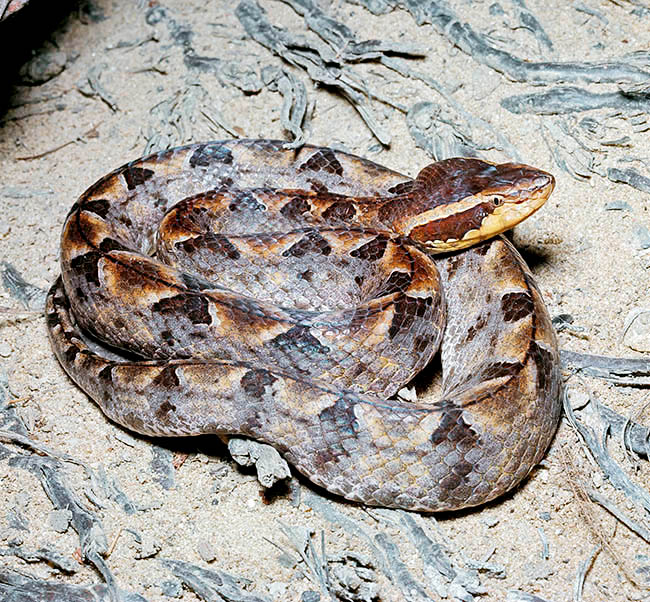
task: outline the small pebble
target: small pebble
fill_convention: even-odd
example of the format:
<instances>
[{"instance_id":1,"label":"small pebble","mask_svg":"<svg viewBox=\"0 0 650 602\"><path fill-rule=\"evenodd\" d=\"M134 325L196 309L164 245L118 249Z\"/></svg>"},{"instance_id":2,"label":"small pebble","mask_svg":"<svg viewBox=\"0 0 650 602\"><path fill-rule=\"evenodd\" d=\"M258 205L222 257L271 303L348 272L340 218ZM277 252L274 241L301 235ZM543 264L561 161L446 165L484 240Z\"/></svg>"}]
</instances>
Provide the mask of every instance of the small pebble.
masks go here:
<instances>
[{"instance_id":1,"label":"small pebble","mask_svg":"<svg viewBox=\"0 0 650 602\"><path fill-rule=\"evenodd\" d=\"M152 539L145 536L139 546L139 550L136 552L135 557L137 559L143 559L150 558L156 556L161 549L161 546Z\"/></svg>"},{"instance_id":2,"label":"small pebble","mask_svg":"<svg viewBox=\"0 0 650 602\"><path fill-rule=\"evenodd\" d=\"M199 540L197 548L197 552L204 562L213 562L216 558L216 552L214 548L210 543L205 540Z\"/></svg>"},{"instance_id":3,"label":"small pebble","mask_svg":"<svg viewBox=\"0 0 650 602\"><path fill-rule=\"evenodd\" d=\"M594 472L592 476L592 480L594 487L598 489L602 486L603 482L603 476L601 472Z\"/></svg>"}]
</instances>

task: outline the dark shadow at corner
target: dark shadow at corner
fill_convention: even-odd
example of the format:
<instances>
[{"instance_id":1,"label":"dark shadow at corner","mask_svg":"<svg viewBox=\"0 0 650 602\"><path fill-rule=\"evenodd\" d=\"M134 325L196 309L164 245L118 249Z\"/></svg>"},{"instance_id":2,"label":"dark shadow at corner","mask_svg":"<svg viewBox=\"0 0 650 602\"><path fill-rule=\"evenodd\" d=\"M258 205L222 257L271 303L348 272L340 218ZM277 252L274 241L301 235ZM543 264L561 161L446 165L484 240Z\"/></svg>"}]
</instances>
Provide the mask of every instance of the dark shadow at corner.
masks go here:
<instances>
[{"instance_id":1,"label":"dark shadow at corner","mask_svg":"<svg viewBox=\"0 0 650 602\"><path fill-rule=\"evenodd\" d=\"M63 33L72 19L79 19L88 24L104 18L92 0L33 0L24 7L0 22L0 83L0 124L3 120L18 86L23 85L20 74L21 67L33 58L47 50L57 50L57 36Z\"/></svg>"}]
</instances>

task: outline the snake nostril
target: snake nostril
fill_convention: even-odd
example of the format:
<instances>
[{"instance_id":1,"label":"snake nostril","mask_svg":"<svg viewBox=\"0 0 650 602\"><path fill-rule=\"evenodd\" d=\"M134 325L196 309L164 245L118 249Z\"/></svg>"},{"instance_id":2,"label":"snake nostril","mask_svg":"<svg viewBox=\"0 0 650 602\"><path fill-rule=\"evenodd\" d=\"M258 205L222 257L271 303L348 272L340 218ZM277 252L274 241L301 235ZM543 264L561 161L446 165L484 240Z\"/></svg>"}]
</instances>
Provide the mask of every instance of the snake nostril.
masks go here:
<instances>
[{"instance_id":1,"label":"snake nostril","mask_svg":"<svg viewBox=\"0 0 650 602\"><path fill-rule=\"evenodd\" d=\"M549 174L539 175L534 181L535 188L542 189L547 187L550 185L554 184L554 177Z\"/></svg>"}]
</instances>

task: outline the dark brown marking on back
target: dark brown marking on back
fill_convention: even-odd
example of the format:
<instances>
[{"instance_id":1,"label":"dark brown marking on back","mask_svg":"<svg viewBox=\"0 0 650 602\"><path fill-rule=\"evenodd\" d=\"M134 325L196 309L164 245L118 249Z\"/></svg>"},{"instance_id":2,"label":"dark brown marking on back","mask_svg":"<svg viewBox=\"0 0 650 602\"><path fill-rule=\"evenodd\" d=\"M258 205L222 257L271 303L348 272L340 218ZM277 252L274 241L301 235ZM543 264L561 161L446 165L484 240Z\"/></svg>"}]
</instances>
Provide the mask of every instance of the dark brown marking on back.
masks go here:
<instances>
[{"instance_id":1,"label":"dark brown marking on back","mask_svg":"<svg viewBox=\"0 0 650 602\"><path fill-rule=\"evenodd\" d=\"M162 425L169 424L170 421L169 414L176 412L176 406L169 401L165 399L158 407L155 411L156 420Z\"/></svg>"},{"instance_id":2,"label":"dark brown marking on back","mask_svg":"<svg viewBox=\"0 0 650 602\"><path fill-rule=\"evenodd\" d=\"M398 197L390 198L386 201L381 203L377 209L377 217L380 223L391 227L396 218L398 218L407 213L414 214L419 211L417 206L415 206L412 199L407 201L405 197L399 196Z\"/></svg>"},{"instance_id":3,"label":"dark brown marking on back","mask_svg":"<svg viewBox=\"0 0 650 602\"><path fill-rule=\"evenodd\" d=\"M152 381L152 385L159 385L164 389L180 387L180 381L176 372L177 366L173 365L169 365L164 367Z\"/></svg>"},{"instance_id":4,"label":"dark brown marking on back","mask_svg":"<svg viewBox=\"0 0 650 602\"><path fill-rule=\"evenodd\" d=\"M507 377L517 376L522 368L521 362L508 362L505 361L501 362L494 362L483 366L478 377L480 381L485 382L489 380ZM476 373L473 378L477 377Z\"/></svg>"},{"instance_id":5,"label":"dark brown marking on back","mask_svg":"<svg viewBox=\"0 0 650 602\"><path fill-rule=\"evenodd\" d=\"M467 448L478 447L479 435L463 418L463 409L457 406L453 402L446 400L442 400L435 405L441 410L441 416L439 424L431 436L432 445L438 445L444 442L449 442L456 446L463 442L463 448L468 441Z\"/></svg>"},{"instance_id":6,"label":"dark brown marking on back","mask_svg":"<svg viewBox=\"0 0 650 602\"><path fill-rule=\"evenodd\" d=\"M340 439L341 435L355 435L359 430L360 426L354 411L355 402L346 396L343 396L338 398L334 404L324 409L319 413L319 417L324 433L326 439L329 444L331 438L326 436L329 433L336 433L336 443ZM346 454L345 450L338 445L339 449L335 450L336 455Z\"/></svg>"},{"instance_id":7,"label":"dark brown marking on back","mask_svg":"<svg viewBox=\"0 0 650 602\"><path fill-rule=\"evenodd\" d=\"M329 206L322 214L322 217L327 220L336 221L345 221L355 217L356 213L355 205L349 201L336 201Z\"/></svg>"},{"instance_id":8,"label":"dark brown marking on back","mask_svg":"<svg viewBox=\"0 0 650 602\"><path fill-rule=\"evenodd\" d=\"M70 263L72 269L82 274L86 281L99 287L99 268L98 263L102 256L102 254L96 251L91 251L87 253L73 258Z\"/></svg>"},{"instance_id":9,"label":"dark brown marking on back","mask_svg":"<svg viewBox=\"0 0 650 602\"><path fill-rule=\"evenodd\" d=\"M330 195L329 191L325 183L313 179L309 179L308 181L310 185L310 189L315 192L319 195Z\"/></svg>"},{"instance_id":10,"label":"dark brown marking on back","mask_svg":"<svg viewBox=\"0 0 650 602\"><path fill-rule=\"evenodd\" d=\"M522 292L513 292L504 294L501 300L501 307L505 321L509 323L518 321L533 313L534 308L533 299L527 291Z\"/></svg>"},{"instance_id":11,"label":"dark brown marking on back","mask_svg":"<svg viewBox=\"0 0 650 602\"><path fill-rule=\"evenodd\" d=\"M311 230L306 233L304 237L287 249L281 254L285 257L289 256L302 257L308 253L316 253L328 256L332 249L325 239L317 232L313 230Z\"/></svg>"},{"instance_id":12,"label":"dark brown marking on back","mask_svg":"<svg viewBox=\"0 0 650 602\"><path fill-rule=\"evenodd\" d=\"M132 190L146 182L149 179L154 176L154 171L150 169L135 167L127 167L121 172L125 180L128 190Z\"/></svg>"},{"instance_id":13,"label":"dark brown marking on back","mask_svg":"<svg viewBox=\"0 0 650 602\"><path fill-rule=\"evenodd\" d=\"M381 258L383 255L386 249L388 238L382 235L378 235L378 236L349 253L352 257L356 257L360 259L373 262Z\"/></svg>"},{"instance_id":14,"label":"dark brown marking on back","mask_svg":"<svg viewBox=\"0 0 650 602\"><path fill-rule=\"evenodd\" d=\"M478 317L474 325L470 326L468 330L465 338L465 342L468 343L472 341L475 338L476 334L480 332L487 323L487 316L482 314L478 316Z\"/></svg>"},{"instance_id":15,"label":"dark brown marking on back","mask_svg":"<svg viewBox=\"0 0 650 602\"><path fill-rule=\"evenodd\" d=\"M389 336L392 340L402 331L408 331L416 319L424 316L431 305L433 301L431 297L423 298L417 298L405 296L394 302L395 312L389 330Z\"/></svg>"},{"instance_id":16,"label":"dark brown marking on back","mask_svg":"<svg viewBox=\"0 0 650 602\"><path fill-rule=\"evenodd\" d=\"M298 196L294 196L280 209L280 213L289 219L295 219L310 211L312 206L303 198Z\"/></svg>"},{"instance_id":17,"label":"dark brown marking on back","mask_svg":"<svg viewBox=\"0 0 650 602\"><path fill-rule=\"evenodd\" d=\"M264 395L266 387L271 387L277 379L271 372L263 369L253 369L246 372L241 378L240 385L246 394L258 400L262 399Z\"/></svg>"},{"instance_id":18,"label":"dark brown marking on back","mask_svg":"<svg viewBox=\"0 0 650 602\"><path fill-rule=\"evenodd\" d=\"M69 219L68 219L64 227L65 235L68 241L74 246L78 246L80 248L94 245L89 241L86 232L88 225L86 222L90 219L88 215L83 215L83 211L79 211Z\"/></svg>"},{"instance_id":19,"label":"dark brown marking on back","mask_svg":"<svg viewBox=\"0 0 650 602\"><path fill-rule=\"evenodd\" d=\"M185 315L194 324L210 324L212 321L209 311L209 305L208 301L205 297L194 294L180 294L172 297L160 299L151 306L152 311L165 315L176 316L180 316Z\"/></svg>"},{"instance_id":20,"label":"dark brown marking on back","mask_svg":"<svg viewBox=\"0 0 650 602\"><path fill-rule=\"evenodd\" d=\"M471 465L466 462L455 464L453 471L441 479L439 485L442 490L441 497L442 501L448 497L453 496L453 492L459 487L465 484L467 480L466 476L472 469ZM464 468L465 474L459 474L458 472L462 466L463 470Z\"/></svg>"},{"instance_id":21,"label":"dark brown marking on back","mask_svg":"<svg viewBox=\"0 0 650 602\"><path fill-rule=\"evenodd\" d=\"M243 190L239 190L232 192L233 196L232 202L229 205L229 210L235 212L235 211L248 212L257 212L266 210L266 206L258 201L254 194L249 191Z\"/></svg>"},{"instance_id":22,"label":"dark brown marking on back","mask_svg":"<svg viewBox=\"0 0 650 602\"><path fill-rule=\"evenodd\" d=\"M132 251L130 249L118 241L110 237L106 237L100 242L99 248L102 252L107 253L114 251Z\"/></svg>"},{"instance_id":23,"label":"dark brown marking on back","mask_svg":"<svg viewBox=\"0 0 650 602\"><path fill-rule=\"evenodd\" d=\"M347 324L349 329L354 332L366 327L366 323L368 319L380 313L392 305L391 301L381 306L376 306L371 309L370 307L362 305L358 306L353 310L344 313L345 318L348 320Z\"/></svg>"},{"instance_id":24,"label":"dark brown marking on back","mask_svg":"<svg viewBox=\"0 0 650 602\"><path fill-rule=\"evenodd\" d=\"M324 149L320 149L313 154L303 163L298 167L298 171L304 171L308 170L317 171L326 171L326 172L339 175L339 176L343 174L343 167L336 157L334 152L330 149Z\"/></svg>"},{"instance_id":25,"label":"dark brown marking on back","mask_svg":"<svg viewBox=\"0 0 650 602\"><path fill-rule=\"evenodd\" d=\"M174 246L182 249L185 253L190 254L205 247L215 254L223 255L233 260L239 259L241 254L237 248L230 241L226 236L212 232L208 232L176 243Z\"/></svg>"},{"instance_id":26,"label":"dark brown marking on back","mask_svg":"<svg viewBox=\"0 0 650 602\"><path fill-rule=\"evenodd\" d=\"M117 221L124 225L127 229L130 229L133 225L133 223L129 216L125 214L121 214L116 216Z\"/></svg>"},{"instance_id":27,"label":"dark brown marking on back","mask_svg":"<svg viewBox=\"0 0 650 602\"><path fill-rule=\"evenodd\" d=\"M189 163L190 167L208 167L214 163L220 163L229 165L233 163L233 156L231 151L226 146L219 144L209 144L200 146L196 149L190 158Z\"/></svg>"},{"instance_id":28,"label":"dark brown marking on back","mask_svg":"<svg viewBox=\"0 0 650 602\"><path fill-rule=\"evenodd\" d=\"M209 213L206 207L194 204L196 199L190 198L181 202L184 210L178 210L180 204L167 215L166 219L168 228L173 227L182 230L189 230L193 232L206 230L210 228L210 220ZM217 193L211 192L200 196L198 200L209 200L218 198Z\"/></svg>"},{"instance_id":29,"label":"dark brown marking on back","mask_svg":"<svg viewBox=\"0 0 650 602\"><path fill-rule=\"evenodd\" d=\"M111 203L105 199L95 199L83 202L81 206L77 205L81 210L91 213L95 214L102 218L106 218L109 212Z\"/></svg>"},{"instance_id":30,"label":"dark brown marking on back","mask_svg":"<svg viewBox=\"0 0 650 602\"><path fill-rule=\"evenodd\" d=\"M399 271L392 271L388 279L383 284L380 289L375 295L376 298L381 296L404 292L411 283L411 273Z\"/></svg>"},{"instance_id":31,"label":"dark brown marking on back","mask_svg":"<svg viewBox=\"0 0 650 602\"><path fill-rule=\"evenodd\" d=\"M101 369L98 374L98 378L108 389L112 388L113 384L113 373L112 375L113 365L109 365Z\"/></svg>"},{"instance_id":32,"label":"dark brown marking on back","mask_svg":"<svg viewBox=\"0 0 650 602\"><path fill-rule=\"evenodd\" d=\"M309 327L300 325L293 327L284 333L277 336L268 343L290 356L296 352L307 356L322 355L329 354L330 348L324 345L315 337L311 333Z\"/></svg>"}]
</instances>

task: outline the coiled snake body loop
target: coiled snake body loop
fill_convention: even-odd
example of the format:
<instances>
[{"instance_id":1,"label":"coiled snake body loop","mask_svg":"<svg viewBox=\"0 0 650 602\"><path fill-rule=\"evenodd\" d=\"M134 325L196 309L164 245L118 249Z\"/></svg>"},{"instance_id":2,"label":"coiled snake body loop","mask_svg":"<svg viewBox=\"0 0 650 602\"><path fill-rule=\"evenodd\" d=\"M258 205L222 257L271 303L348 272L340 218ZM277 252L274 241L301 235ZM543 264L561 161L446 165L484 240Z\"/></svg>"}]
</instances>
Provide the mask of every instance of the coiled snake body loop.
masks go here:
<instances>
[{"instance_id":1,"label":"coiled snake body loop","mask_svg":"<svg viewBox=\"0 0 650 602\"><path fill-rule=\"evenodd\" d=\"M302 473L331 492L368 504L428 511L459 509L492 500L519 483L542 457L558 424L560 376L556 341L544 303L524 261L504 238L482 241L517 223L544 203L554 184L549 174L519 164L492 165L475 159L451 159L424 168L415 180L353 155L316 146L290 151L274 140L210 142L177 148L137 160L105 176L82 195L65 220L61 250L62 276L51 289L47 303L48 328L55 353L70 376L95 400L107 416L127 428L149 435L241 434L271 443ZM444 375L438 401L410 403L391 397L416 376L426 382L429 363L439 347Z\"/></svg>"}]
</instances>

